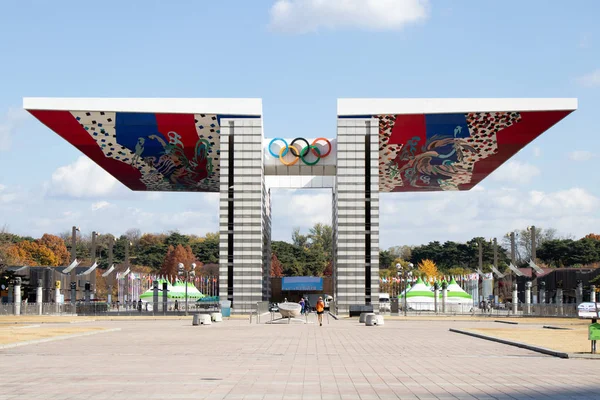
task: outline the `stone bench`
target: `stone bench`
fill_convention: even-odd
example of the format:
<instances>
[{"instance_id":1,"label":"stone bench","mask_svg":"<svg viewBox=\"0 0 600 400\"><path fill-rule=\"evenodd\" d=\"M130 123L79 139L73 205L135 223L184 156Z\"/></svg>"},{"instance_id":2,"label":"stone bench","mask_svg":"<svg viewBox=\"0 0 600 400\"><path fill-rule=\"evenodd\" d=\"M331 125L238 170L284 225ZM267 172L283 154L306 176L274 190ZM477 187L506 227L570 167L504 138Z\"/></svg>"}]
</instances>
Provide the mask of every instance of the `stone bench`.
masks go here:
<instances>
[{"instance_id":1,"label":"stone bench","mask_svg":"<svg viewBox=\"0 0 600 400\"><path fill-rule=\"evenodd\" d=\"M366 317L369 315L375 315L374 313L364 312L360 314L359 319L359 323L365 323L366 321Z\"/></svg>"},{"instance_id":2,"label":"stone bench","mask_svg":"<svg viewBox=\"0 0 600 400\"><path fill-rule=\"evenodd\" d=\"M365 325L367 326L371 326L384 325L384 320L382 315L371 314L367 314L365 320Z\"/></svg>"},{"instance_id":3,"label":"stone bench","mask_svg":"<svg viewBox=\"0 0 600 400\"><path fill-rule=\"evenodd\" d=\"M207 314L194 314L193 317L193 323L192 321L193 326L202 325L208 325L212 324L211 319L211 315Z\"/></svg>"}]
</instances>

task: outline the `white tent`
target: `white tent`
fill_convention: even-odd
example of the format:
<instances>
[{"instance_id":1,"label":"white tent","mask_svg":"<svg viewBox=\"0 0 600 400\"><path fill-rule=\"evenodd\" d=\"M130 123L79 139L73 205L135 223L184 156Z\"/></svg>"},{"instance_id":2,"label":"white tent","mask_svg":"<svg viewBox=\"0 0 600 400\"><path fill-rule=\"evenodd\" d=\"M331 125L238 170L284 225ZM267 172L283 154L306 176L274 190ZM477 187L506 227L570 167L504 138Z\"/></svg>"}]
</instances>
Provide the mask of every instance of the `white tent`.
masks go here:
<instances>
[{"instance_id":1,"label":"white tent","mask_svg":"<svg viewBox=\"0 0 600 400\"><path fill-rule=\"evenodd\" d=\"M448 303L455 304L468 304L472 305L473 301L472 296L462 289L453 278L447 288L447 299Z\"/></svg>"},{"instance_id":2,"label":"white tent","mask_svg":"<svg viewBox=\"0 0 600 400\"><path fill-rule=\"evenodd\" d=\"M447 287L447 297L446 310L452 312L468 312L472 310L473 306L473 301L472 296L462 289L453 278ZM441 293L440 296L441 299Z\"/></svg>"},{"instance_id":3,"label":"white tent","mask_svg":"<svg viewBox=\"0 0 600 400\"><path fill-rule=\"evenodd\" d=\"M415 284L410 289L406 294L406 302L409 308L415 310L434 310L434 294L424 283L420 277Z\"/></svg>"}]
</instances>

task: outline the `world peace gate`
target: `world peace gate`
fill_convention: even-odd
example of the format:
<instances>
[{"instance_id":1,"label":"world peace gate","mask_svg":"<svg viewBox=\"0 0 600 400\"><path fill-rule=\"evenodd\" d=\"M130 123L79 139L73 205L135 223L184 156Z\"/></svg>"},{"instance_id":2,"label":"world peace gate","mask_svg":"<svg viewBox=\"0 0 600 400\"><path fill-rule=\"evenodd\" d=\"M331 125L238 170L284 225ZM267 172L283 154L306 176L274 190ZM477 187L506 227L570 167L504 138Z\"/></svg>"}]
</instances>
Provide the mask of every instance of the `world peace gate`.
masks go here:
<instances>
[{"instance_id":1,"label":"world peace gate","mask_svg":"<svg viewBox=\"0 0 600 400\"><path fill-rule=\"evenodd\" d=\"M24 98L24 107L41 122L73 145L130 189L140 191L219 192L220 250L220 297L231 300L234 309L246 309L270 296L269 279L271 252L271 188L328 188L332 190L333 259L334 298L339 311L346 311L350 305L376 303L379 295L379 193L386 192L460 191L472 188L526 145L577 108L577 99L339 99L337 109L337 133L330 136L288 138L276 134L265 140L263 126L262 103L260 99L133 99L83 98Z\"/></svg>"}]
</instances>

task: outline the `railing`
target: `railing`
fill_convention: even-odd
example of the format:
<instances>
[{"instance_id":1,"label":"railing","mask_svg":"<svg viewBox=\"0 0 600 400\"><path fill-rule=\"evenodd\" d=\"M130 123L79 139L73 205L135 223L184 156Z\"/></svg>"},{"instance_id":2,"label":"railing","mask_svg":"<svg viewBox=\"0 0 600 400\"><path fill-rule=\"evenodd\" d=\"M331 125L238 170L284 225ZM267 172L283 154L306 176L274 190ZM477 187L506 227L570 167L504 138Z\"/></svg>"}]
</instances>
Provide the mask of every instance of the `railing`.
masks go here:
<instances>
[{"instance_id":1,"label":"railing","mask_svg":"<svg viewBox=\"0 0 600 400\"><path fill-rule=\"evenodd\" d=\"M445 311L440 301L436 312L434 304L430 303L409 303L405 312L403 303L399 304L399 311L397 315L418 316L433 316L437 315L441 316L450 315L498 317L564 317L569 318L578 316L577 308L577 304L572 303L564 304L528 304L519 303L515 310L512 304L493 305L493 304L482 307L469 304L446 304ZM379 313L384 314L391 315L390 311L379 310Z\"/></svg>"},{"instance_id":2,"label":"railing","mask_svg":"<svg viewBox=\"0 0 600 400\"><path fill-rule=\"evenodd\" d=\"M156 310L153 303L141 303L141 309L137 303L120 304L114 303L110 304L102 302L79 302L75 304L67 303L21 303L19 315L98 315L110 316L133 315L185 315L185 302L167 302L166 306L160 301ZM188 304L188 314L217 312L221 310L219 302L194 302ZM0 303L0 315L15 315L15 303Z\"/></svg>"}]
</instances>

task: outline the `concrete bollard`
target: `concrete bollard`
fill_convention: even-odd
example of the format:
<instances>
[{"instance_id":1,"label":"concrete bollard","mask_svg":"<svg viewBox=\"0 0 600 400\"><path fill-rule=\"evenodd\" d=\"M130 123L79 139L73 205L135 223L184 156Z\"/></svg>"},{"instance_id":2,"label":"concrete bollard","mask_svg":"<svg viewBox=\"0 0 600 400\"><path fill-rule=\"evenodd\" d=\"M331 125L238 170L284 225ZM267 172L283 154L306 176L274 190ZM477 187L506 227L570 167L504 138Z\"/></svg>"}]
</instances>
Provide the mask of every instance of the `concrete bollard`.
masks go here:
<instances>
[{"instance_id":1,"label":"concrete bollard","mask_svg":"<svg viewBox=\"0 0 600 400\"><path fill-rule=\"evenodd\" d=\"M199 323L202 325L210 325L212 324L211 320L211 316L208 314L196 314L199 318Z\"/></svg>"},{"instance_id":2,"label":"concrete bollard","mask_svg":"<svg viewBox=\"0 0 600 400\"><path fill-rule=\"evenodd\" d=\"M194 314L193 317L192 325L194 326L198 326L199 325L200 317L199 319L199 314Z\"/></svg>"},{"instance_id":3,"label":"concrete bollard","mask_svg":"<svg viewBox=\"0 0 600 400\"><path fill-rule=\"evenodd\" d=\"M365 323L366 321L366 316L375 313L372 313L362 312L359 317L359 323Z\"/></svg>"},{"instance_id":4,"label":"concrete bollard","mask_svg":"<svg viewBox=\"0 0 600 400\"><path fill-rule=\"evenodd\" d=\"M211 320L214 322L222 322L222 314L220 313L211 313Z\"/></svg>"},{"instance_id":5,"label":"concrete bollard","mask_svg":"<svg viewBox=\"0 0 600 400\"><path fill-rule=\"evenodd\" d=\"M14 315L20 315L21 313L21 279L22 278L19 277L15 278L14 289Z\"/></svg>"},{"instance_id":6,"label":"concrete bollard","mask_svg":"<svg viewBox=\"0 0 600 400\"><path fill-rule=\"evenodd\" d=\"M384 324L384 320L382 315L377 315L373 313L370 313L366 315L365 324L367 326L373 326L382 325Z\"/></svg>"},{"instance_id":7,"label":"concrete bollard","mask_svg":"<svg viewBox=\"0 0 600 400\"><path fill-rule=\"evenodd\" d=\"M543 281L539 283L540 290L539 288L540 296L539 302L542 304L545 304L546 302L546 295L545 282Z\"/></svg>"}]
</instances>

